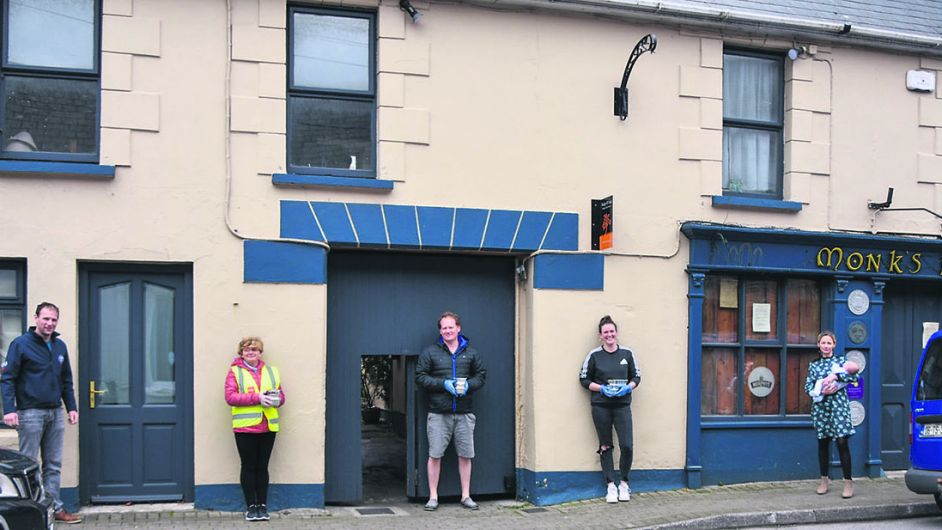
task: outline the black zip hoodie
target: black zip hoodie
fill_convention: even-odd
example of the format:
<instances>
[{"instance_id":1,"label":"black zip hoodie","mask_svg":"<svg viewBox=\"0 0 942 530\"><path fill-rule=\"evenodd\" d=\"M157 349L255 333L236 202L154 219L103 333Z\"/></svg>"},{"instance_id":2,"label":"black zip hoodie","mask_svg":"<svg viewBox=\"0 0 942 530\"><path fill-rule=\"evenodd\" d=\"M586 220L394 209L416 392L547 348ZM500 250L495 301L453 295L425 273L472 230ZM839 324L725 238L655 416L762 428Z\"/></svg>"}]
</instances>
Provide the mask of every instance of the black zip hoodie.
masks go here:
<instances>
[{"instance_id":1,"label":"black zip hoodie","mask_svg":"<svg viewBox=\"0 0 942 530\"><path fill-rule=\"evenodd\" d=\"M64 401L67 411L77 410L71 368L66 344L58 338L59 334L54 331L50 340L51 349L35 331L35 327L30 327L28 332L12 341L9 347L0 378L4 414L30 408L59 408Z\"/></svg>"}]
</instances>

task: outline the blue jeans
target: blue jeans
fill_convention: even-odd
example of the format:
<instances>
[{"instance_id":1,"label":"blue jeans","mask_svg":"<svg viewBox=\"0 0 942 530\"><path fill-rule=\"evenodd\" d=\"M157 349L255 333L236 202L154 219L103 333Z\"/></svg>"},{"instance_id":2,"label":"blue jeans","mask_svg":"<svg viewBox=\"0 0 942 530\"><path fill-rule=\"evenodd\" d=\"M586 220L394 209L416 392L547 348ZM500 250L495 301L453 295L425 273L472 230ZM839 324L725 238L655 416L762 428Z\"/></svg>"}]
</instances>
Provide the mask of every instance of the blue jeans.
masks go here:
<instances>
[{"instance_id":1,"label":"blue jeans","mask_svg":"<svg viewBox=\"0 0 942 530\"><path fill-rule=\"evenodd\" d=\"M55 512L60 510L64 507L60 497L60 484L65 425L65 410L61 407L54 409L27 409L18 411L19 423L18 429L19 451L38 461L41 453L43 485L46 491L53 499Z\"/></svg>"}]
</instances>

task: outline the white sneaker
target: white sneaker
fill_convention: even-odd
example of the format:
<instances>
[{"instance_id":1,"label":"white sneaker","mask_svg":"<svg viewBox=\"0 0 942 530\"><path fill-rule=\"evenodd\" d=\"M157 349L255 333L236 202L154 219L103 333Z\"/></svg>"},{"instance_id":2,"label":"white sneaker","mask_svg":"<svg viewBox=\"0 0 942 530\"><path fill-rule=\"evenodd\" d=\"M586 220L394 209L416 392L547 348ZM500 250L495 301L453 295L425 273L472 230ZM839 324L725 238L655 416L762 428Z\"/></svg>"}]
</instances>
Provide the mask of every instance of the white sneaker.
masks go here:
<instances>
[{"instance_id":1,"label":"white sneaker","mask_svg":"<svg viewBox=\"0 0 942 530\"><path fill-rule=\"evenodd\" d=\"M619 495L618 493L618 489L614 483L609 483L607 492L606 497L606 503L617 503Z\"/></svg>"},{"instance_id":2,"label":"white sneaker","mask_svg":"<svg viewBox=\"0 0 942 530\"><path fill-rule=\"evenodd\" d=\"M625 502L630 501L630 488L627 483L621 482L618 487L618 493L617 495L618 501Z\"/></svg>"}]
</instances>

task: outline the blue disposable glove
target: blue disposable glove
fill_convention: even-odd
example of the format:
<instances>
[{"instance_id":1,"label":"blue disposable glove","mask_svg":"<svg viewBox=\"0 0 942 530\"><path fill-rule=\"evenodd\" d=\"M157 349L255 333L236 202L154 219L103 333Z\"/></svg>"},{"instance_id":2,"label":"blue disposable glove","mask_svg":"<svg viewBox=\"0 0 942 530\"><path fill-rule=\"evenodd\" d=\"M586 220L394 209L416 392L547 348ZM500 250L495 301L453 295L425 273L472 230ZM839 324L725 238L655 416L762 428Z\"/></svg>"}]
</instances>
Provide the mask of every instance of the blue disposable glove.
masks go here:
<instances>
[{"instance_id":1,"label":"blue disposable glove","mask_svg":"<svg viewBox=\"0 0 942 530\"><path fill-rule=\"evenodd\" d=\"M601 385L600 392L607 397L612 398L610 397L615 397L615 392L617 391L617 387L610 385Z\"/></svg>"},{"instance_id":2,"label":"blue disposable glove","mask_svg":"<svg viewBox=\"0 0 942 530\"><path fill-rule=\"evenodd\" d=\"M458 395L454 385L454 381L449 379L445 379L443 385L446 391L453 395L457 397Z\"/></svg>"},{"instance_id":3,"label":"blue disposable glove","mask_svg":"<svg viewBox=\"0 0 942 530\"><path fill-rule=\"evenodd\" d=\"M613 397L623 397L630 393L631 393L632 389L631 385L619 385Z\"/></svg>"}]
</instances>

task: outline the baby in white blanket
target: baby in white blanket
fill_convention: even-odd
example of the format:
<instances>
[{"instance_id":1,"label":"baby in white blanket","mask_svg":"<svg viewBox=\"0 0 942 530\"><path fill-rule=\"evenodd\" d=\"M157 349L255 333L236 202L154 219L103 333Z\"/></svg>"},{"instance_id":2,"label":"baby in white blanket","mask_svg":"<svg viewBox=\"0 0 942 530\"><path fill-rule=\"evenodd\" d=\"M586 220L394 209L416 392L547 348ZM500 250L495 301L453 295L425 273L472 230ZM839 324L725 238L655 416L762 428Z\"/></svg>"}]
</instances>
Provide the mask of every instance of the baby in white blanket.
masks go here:
<instances>
[{"instance_id":1,"label":"baby in white blanket","mask_svg":"<svg viewBox=\"0 0 942 530\"><path fill-rule=\"evenodd\" d=\"M855 374L858 370L857 364L851 361L846 362L843 367L835 361L832 364L830 372L835 378L828 377L817 380L812 390L809 394L815 403L822 401L824 397L822 390L828 379L834 380L838 390L845 388L847 383L836 380L836 375L847 374Z\"/></svg>"}]
</instances>

